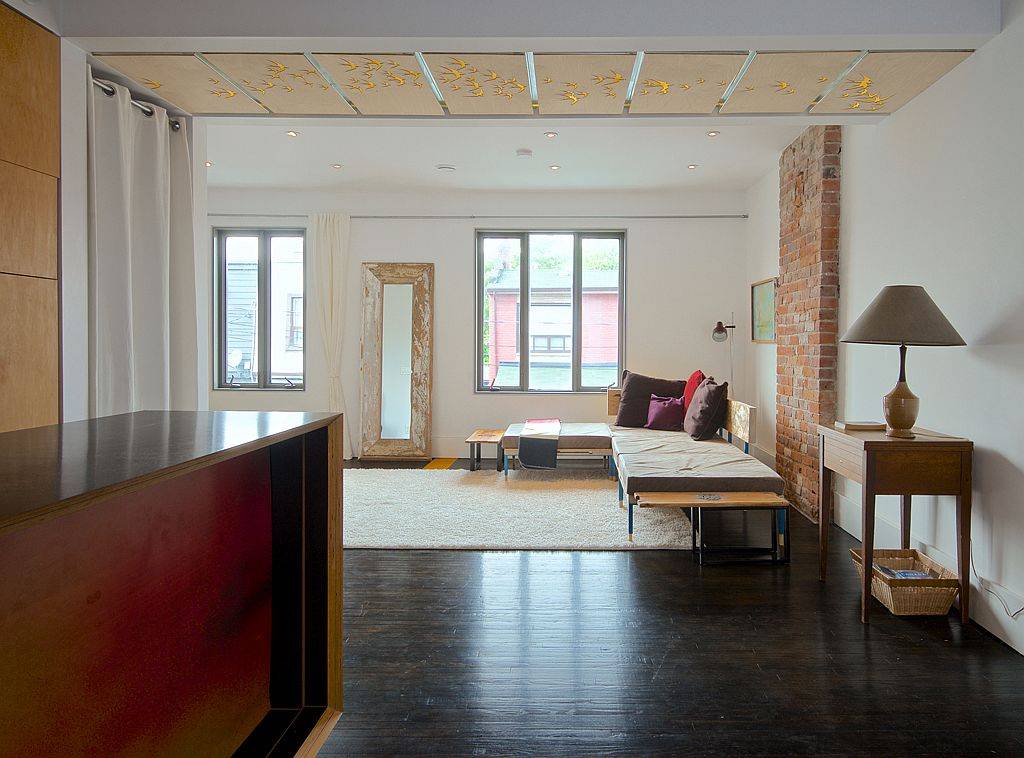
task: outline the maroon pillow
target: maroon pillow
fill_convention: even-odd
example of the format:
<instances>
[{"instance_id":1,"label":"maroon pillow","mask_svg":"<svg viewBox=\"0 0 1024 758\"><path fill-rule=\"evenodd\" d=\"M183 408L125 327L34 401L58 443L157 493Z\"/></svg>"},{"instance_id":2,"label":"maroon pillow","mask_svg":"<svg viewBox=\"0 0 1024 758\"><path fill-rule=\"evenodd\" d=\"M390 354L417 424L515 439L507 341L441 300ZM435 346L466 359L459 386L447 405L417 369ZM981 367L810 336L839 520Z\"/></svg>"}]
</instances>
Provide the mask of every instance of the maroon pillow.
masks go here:
<instances>
[{"instance_id":1,"label":"maroon pillow","mask_svg":"<svg viewBox=\"0 0 1024 758\"><path fill-rule=\"evenodd\" d=\"M683 430L688 433L696 440L706 440L715 436L718 430L724 424L727 407L728 382L719 385L715 382L713 377L708 377L698 386L684 415Z\"/></svg>"},{"instance_id":2,"label":"maroon pillow","mask_svg":"<svg viewBox=\"0 0 1024 758\"><path fill-rule=\"evenodd\" d=\"M640 428L647 423L651 395L680 398L684 395L685 381L660 379L624 371L618 412L615 422L617 426Z\"/></svg>"},{"instance_id":3,"label":"maroon pillow","mask_svg":"<svg viewBox=\"0 0 1024 758\"><path fill-rule=\"evenodd\" d=\"M683 398L662 397L651 395L647 422L644 428L665 431L680 431L683 419Z\"/></svg>"},{"instance_id":4,"label":"maroon pillow","mask_svg":"<svg viewBox=\"0 0 1024 758\"><path fill-rule=\"evenodd\" d=\"M701 383L706 378L704 373L700 370L695 370L686 381L684 392L684 411L690 404L693 396L696 390Z\"/></svg>"}]
</instances>

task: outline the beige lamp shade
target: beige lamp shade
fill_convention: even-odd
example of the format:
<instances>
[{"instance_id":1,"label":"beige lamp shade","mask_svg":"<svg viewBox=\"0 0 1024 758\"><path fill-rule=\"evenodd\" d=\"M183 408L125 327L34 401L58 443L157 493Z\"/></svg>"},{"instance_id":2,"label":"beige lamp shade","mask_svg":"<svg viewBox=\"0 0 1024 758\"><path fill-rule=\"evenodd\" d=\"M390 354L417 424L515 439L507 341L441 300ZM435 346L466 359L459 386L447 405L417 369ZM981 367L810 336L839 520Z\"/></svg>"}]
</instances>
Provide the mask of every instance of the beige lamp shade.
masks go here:
<instances>
[{"instance_id":1,"label":"beige lamp shade","mask_svg":"<svg viewBox=\"0 0 1024 758\"><path fill-rule=\"evenodd\" d=\"M886 344L916 346L963 346L967 343L950 323L922 286L892 285L884 287L855 322L850 327L840 340L845 343Z\"/></svg>"}]
</instances>

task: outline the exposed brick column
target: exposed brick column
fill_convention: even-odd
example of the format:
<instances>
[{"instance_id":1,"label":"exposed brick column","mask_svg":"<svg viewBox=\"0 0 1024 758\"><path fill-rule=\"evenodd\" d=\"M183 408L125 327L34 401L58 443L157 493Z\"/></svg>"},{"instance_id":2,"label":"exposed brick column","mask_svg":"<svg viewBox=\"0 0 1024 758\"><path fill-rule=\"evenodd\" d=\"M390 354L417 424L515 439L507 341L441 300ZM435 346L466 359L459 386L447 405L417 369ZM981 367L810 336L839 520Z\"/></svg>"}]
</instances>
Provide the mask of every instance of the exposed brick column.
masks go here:
<instances>
[{"instance_id":1,"label":"exposed brick column","mask_svg":"<svg viewBox=\"0 0 1024 758\"><path fill-rule=\"evenodd\" d=\"M787 495L795 506L816 521L818 517L818 443L815 427L817 423L832 423L835 417L836 400L841 128L837 126L811 126L783 152L780 161L780 237L779 284L776 301L777 373L776 467L787 483Z\"/></svg>"}]
</instances>

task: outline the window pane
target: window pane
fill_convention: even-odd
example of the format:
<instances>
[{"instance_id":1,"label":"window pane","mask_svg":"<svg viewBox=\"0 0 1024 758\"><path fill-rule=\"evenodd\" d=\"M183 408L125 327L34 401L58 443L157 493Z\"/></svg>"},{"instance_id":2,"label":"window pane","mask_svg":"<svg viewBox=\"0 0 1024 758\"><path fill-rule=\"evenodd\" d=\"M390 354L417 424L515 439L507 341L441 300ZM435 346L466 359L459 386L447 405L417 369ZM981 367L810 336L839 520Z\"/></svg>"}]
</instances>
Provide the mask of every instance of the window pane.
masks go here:
<instances>
[{"instance_id":1,"label":"window pane","mask_svg":"<svg viewBox=\"0 0 1024 758\"><path fill-rule=\"evenodd\" d=\"M269 239L270 276L269 301L270 335L270 380L272 384L290 385L303 383L304 309L303 253L303 236L278 236L274 235Z\"/></svg>"},{"instance_id":2,"label":"window pane","mask_svg":"<svg viewBox=\"0 0 1024 758\"><path fill-rule=\"evenodd\" d=\"M481 363L480 374L482 387L519 387L519 323L521 240L517 238L484 237L482 241L482 314L480 356Z\"/></svg>"},{"instance_id":3,"label":"window pane","mask_svg":"<svg viewBox=\"0 0 1024 758\"><path fill-rule=\"evenodd\" d=\"M258 266L259 237L255 236L232 236L224 237L225 278L224 283L224 358L225 376L221 378L225 384L253 384L258 382L259 353Z\"/></svg>"},{"instance_id":4,"label":"window pane","mask_svg":"<svg viewBox=\"0 0 1024 758\"><path fill-rule=\"evenodd\" d=\"M621 239L585 237L581 240L582 266L581 351L581 386L586 387L604 387L617 383L619 374L618 364L620 252Z\"/></svg>"},{"instance_id":5,"label":"window pane","mask_svg":"<svg viewBox=\"0 0 1024 758\"><path fill-rule=\"evenodd\" d=\"M572 390L572 362L571 353L573 320L572 293L574 238L573 234L530 234L529 239L529 270L530 292L529 328L531 339L542 336L545 350L532 350L529 359L529 390ZM551 338L568 350L551 351Z\"/></svg>"}]
</instances>

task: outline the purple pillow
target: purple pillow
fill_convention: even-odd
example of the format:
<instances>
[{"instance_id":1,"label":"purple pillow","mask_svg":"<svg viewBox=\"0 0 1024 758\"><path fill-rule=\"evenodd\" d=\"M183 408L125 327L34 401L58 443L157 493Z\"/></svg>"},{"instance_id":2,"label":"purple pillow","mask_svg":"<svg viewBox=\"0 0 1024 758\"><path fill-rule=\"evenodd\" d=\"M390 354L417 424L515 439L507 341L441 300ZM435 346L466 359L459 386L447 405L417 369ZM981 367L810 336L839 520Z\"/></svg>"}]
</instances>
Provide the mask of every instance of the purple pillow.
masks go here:
<instances>
[{"instance_id":1,"label":"purple pillow","mask_svg":"<svg viewBox=\"0 0 1024 758\"><path fill-rule=\"evenodd\" d=\"M677 397L664 397L652 395L650 399L647 422L644 428L665 431L681 431L683 419L683 398Z\"/></svg>"},{"instance_id":2,"label":"purple pillow","mask_svg":"<svg viewBox=\"0 0 1024 758\"><path fill-rule=\"evenodd\" d=\"M648 415L650 399L653 394L662 397L682 397L685 389L685 381L658 379L624 370L622 379L620 401L615 424L619 426L637 428L643 427Z\"/></svg>"}]
</instances>

